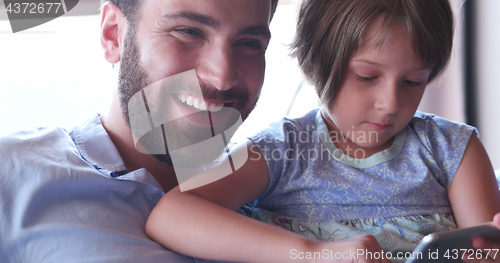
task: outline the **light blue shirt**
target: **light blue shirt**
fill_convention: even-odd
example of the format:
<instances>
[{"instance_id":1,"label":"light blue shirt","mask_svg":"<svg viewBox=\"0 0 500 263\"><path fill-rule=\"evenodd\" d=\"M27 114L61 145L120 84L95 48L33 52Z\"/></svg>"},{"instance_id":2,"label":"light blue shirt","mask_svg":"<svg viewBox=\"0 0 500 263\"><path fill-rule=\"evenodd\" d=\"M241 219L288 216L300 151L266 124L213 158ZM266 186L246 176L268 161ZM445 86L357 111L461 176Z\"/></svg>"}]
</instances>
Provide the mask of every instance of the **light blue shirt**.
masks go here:
<instances>
[{"instance_id":1,"label":"light blue shirt","mask_svg":"<svg viewBox=\"0 0 500 263\"><path fill-rule=\"evenodd\" d=\"M111 262L155 262L206 262L179 255L167 250L147 237L144 231L145 222L152 209L164 194L159 184L147 170L141 169L131 172L127 172L121 157L100 122L97 115L93 118L69 132L59 128L42 128L35 130L19 132L0 138L0 263L59 262L94 262L98 263Z\"/></svg>"}]
</instances>

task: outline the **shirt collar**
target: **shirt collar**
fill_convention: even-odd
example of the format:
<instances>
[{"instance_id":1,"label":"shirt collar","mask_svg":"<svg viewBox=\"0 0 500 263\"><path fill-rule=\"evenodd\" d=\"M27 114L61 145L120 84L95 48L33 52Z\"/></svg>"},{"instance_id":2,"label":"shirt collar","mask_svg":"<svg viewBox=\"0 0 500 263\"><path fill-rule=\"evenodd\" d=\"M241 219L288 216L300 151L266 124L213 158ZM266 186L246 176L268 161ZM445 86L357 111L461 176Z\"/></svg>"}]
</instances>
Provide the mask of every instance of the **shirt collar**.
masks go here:
<instances>
[{"instance_id":1,"label":"shirt collar","mask_svg":"<svg viewBox=\"0 0 500 263\"><path fill-rule=\"evenodd\" d=\"M356 168L360 168L360 169L372 167L379 164L386 162L394 158L399 155L402 150L405 143L407 129L406 127L396 135L391 147L379 152L372 155L364 159L358 159L345 154L340 150L336 147L330 135L331 134L323 118L321 113L321 109L319 109L316 114L315 121L317 128L318 135L323 145L333 157L336 160L346 165Z\"/></svg>"},{"instance_id":2,"label":"shirt collar","mask_svg":"<svg viewBox=\"0 0 500 263\"><path fill-rule=\"evenodd\" d=\"M96 168L102 172L116 172L114 173L126 172L126 168L122 159L118 152L118 151L105 130L100 120L100 115L97 114L89 119L81 125L74 127L72 132L75 143L84 159Z\"/></svg>"},{"instance_id":3,"label":"shirt collar","mask_svg":"<svg viewBox=\"0 0 500 263\"><path fill-rule=\"evenodd\" d=\"M147 170L143 168L130 172L128 172L122 159L118 151L103 126L100 120L100 115L97 114L82 124L73 128L71 132L74 141L83 159L103 175L107 177L123 180L129 180L142 182L148 184L162 190L160 185L157 181Z\"/></svg>"}]
</instances>

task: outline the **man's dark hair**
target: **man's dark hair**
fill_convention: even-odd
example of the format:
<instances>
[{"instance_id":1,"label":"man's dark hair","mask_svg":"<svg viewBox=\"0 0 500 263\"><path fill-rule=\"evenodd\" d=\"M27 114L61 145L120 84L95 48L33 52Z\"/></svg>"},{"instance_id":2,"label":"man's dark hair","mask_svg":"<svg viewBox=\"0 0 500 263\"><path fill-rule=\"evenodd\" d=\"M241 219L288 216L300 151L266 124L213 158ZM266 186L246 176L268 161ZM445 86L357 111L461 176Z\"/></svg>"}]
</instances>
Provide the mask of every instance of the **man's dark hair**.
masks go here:
<instances>
[{"instance_id":1,"label":"man's dark hair","mask_svg":"<svg viewBox=\"0 0 500 263\"><path fill-rule=\"evenodd\" d=\"M136 24L140 8L141 5L144 0L101 0L102 5L106 2L110 1L120 8L127 19L131 26L135 26ZM271 14L270 18L271 20L276 10L278 2L278 0L272 0L271 9Z\"/></svg>"}]
</instances>

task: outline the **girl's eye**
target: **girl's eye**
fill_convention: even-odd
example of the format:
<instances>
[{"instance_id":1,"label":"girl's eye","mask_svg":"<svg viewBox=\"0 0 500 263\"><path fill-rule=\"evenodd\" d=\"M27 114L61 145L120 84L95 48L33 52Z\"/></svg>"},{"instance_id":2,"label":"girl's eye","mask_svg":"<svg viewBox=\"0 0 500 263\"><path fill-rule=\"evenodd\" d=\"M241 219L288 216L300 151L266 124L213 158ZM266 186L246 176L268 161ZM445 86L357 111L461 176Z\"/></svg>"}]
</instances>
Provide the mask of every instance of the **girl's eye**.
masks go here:
<instances>
[{"instance_id":1,"label":"girl's eye","mask_svg":"<svg viewBox=\"0 0 500 263\"><path fill-rule=\"evenodd\" d=\"M407 80L403 80L403 84L410 87L420 86L423 83L420 81L415 81Z\"/></svg>"},{"instance_id":2,"label":"girl's eye","mask_svg":"<svg viewBox=\"0 0 500 263\"><path fill-rule=\"evenodd\" d=\"M378 77L368 77L364 76L356 75L356 77L359 81L366 82L370 82L376 79Z\"/></svg>"}]
</instances>

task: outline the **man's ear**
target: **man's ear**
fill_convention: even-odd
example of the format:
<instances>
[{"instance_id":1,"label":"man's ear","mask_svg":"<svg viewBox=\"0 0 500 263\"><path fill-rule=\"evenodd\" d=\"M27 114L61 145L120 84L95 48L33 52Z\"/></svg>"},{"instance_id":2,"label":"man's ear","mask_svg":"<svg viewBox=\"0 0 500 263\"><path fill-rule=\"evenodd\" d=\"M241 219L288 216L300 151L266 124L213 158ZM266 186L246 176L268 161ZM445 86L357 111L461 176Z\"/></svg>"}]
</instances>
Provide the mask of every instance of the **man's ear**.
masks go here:
<instances>
[{"instance_id":1,"label":"man's ear","mask_svg":"<svg viewBox=\"0 0 500 263\"><path fill-rule=\"evenodd\" d=\"M101 17L101 22L100 39L101 45L104 51L104 56L107 61L113 64L118 63L121 59L121 55L123 44L123 40L127 31L128 22L126 18L120 8L110 1L108 1L102 6Z\"/></svg>"}]
</instances>

